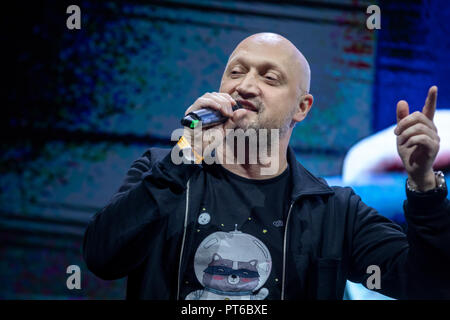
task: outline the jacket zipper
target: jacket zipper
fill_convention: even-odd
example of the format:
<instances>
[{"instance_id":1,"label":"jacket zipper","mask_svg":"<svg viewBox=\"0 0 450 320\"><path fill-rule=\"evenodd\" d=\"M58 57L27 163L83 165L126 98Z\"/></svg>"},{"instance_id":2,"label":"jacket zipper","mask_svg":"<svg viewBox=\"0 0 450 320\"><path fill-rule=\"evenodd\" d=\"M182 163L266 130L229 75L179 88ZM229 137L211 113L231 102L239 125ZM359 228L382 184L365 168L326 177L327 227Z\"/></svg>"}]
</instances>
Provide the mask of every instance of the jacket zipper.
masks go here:
<instances>
[{"instance_id":1,"label":"jacket zipper","mask_svg":"<svg viewBox=\"0 0 450 320\"><path fill-rule=\"evenodd\" d=\"M187 183L186 196L186 205L184 223L184 227L182 241L180 254L179 261L178 271L177 288L177 300L179 300L180 289L181 273L181 267L183 254L185 241L187 226L188 215L189 207L189 189L190 181L189 179Z\"/></svg>"},{"instance_id":2,"label":"jacket zipper","mask_svg":"<svg viewBox=\"0 0 450 320\"><path fill-rule=\"evenodd\" d=\"M296 200L292 201L287 215L285 228L283 246L283 264L282 281L281 300L284 300L285 296L285 280L286 274L285 276L286 270L286 257L287 237L287 233L289 220L291 212L292 209L295 202L295 201Z\"/></svg>"}]
</instances>

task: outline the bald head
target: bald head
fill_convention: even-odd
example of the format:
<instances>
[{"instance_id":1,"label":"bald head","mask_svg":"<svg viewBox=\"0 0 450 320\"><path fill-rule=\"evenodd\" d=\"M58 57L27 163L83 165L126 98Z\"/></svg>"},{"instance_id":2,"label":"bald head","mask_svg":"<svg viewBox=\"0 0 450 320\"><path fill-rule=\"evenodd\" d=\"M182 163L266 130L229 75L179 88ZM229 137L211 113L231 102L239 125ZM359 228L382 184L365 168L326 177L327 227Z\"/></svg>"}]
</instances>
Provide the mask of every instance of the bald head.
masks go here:
<instances>
[{"instance_id":1,"label":"bald head","mask_svg":"<svg viewBox=\"0 0 450 320\"><path fill-rule=\"evenodd\" d=\"M310 67L305 57L291 41L280 35L275 33L257 33L246 38L240 42L230 56L228 62L232 60L235 55L243 50L258 47L262 50L273 50L280 54L280 58L285 60L286 64L289 66L289 70L298 81L298 87L303 93L308 93L310 89Z\"/></svg>"}]
</instances>

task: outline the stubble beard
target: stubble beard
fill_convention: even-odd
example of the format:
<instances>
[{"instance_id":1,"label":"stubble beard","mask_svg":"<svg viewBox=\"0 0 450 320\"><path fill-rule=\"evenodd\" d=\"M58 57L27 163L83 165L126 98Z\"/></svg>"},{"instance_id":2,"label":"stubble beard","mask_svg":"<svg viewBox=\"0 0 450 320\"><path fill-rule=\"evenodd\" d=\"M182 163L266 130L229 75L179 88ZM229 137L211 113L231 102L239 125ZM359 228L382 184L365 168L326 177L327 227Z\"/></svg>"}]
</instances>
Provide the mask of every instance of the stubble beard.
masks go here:
<instances>
[{"instance_id":1,"label":"stubble beard","mask_svg":"<svg viewBox=\"0 0 450 320\"><path fill-rule=\"evenodd\" d=\"M246 132L253 130L256 134L257 140L257 154L260 154L260 149L263 148L268 156L272 155L272 151L276 151L276 154L278 154L279 143L281 139L285 137L289 130L292 118L294 112L291 112L282 119L277 118L275 119L270 119L264 118L265 112L264 106L260 106L255 117L247 124L235 128L236 130L240 129ZM250 150L249 145L250 141L246 135L245 140L246 159L249 155Z\"/></svg>"},{"instance_id":2,"label":"stubble beard","mask_svg":"<svg viewBox=\"0 0 450 320\"><path fill-rule=\"evenodd\" d=\"M265 129L268 135L267 140L269 144L270 149L271 135L271 129L275 129L278 130L280 139L284 138L290 128L291 119L292 119L294 112L291 112L285 117L280 121L279 119L271 119L267 120L263 118L265 108L262 106L258 111L255 119L254 119L244 128L241 129L245 130L251 129L255 130L258 136L259 136L261 129Z\"/></svg>"}]
</instances>

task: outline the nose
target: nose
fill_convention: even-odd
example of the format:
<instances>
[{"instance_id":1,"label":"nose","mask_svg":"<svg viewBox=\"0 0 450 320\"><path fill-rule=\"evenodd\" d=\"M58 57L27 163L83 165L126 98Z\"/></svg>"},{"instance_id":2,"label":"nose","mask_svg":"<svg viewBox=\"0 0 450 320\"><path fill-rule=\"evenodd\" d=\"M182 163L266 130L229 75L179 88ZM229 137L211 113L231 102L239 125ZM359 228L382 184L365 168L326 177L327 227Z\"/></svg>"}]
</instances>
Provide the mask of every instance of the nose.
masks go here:
<instances>
[{"instance_id":1,"label":"nose","mask_svg":"<svg viewBox=\"0 0 450 320\"><path fill-rule=\"evenodd\" d=\"M234 274L230 275L228 277L228 283L233 284L235 284L239 283L240 280L239 276L238 276Z\"/></svg>"},{"instance_id":2,"label":"nose","mask_svg":"<svg viewBox=\"0 0 450 320\"><path fill-rule=\"evenodd\" d=\"M236 90L241 97L245 99L247 99L259 95L259 89L256 77L257 77L254 73L250 72L248 72L236 88Z\"/></svg>"}]
</instances>

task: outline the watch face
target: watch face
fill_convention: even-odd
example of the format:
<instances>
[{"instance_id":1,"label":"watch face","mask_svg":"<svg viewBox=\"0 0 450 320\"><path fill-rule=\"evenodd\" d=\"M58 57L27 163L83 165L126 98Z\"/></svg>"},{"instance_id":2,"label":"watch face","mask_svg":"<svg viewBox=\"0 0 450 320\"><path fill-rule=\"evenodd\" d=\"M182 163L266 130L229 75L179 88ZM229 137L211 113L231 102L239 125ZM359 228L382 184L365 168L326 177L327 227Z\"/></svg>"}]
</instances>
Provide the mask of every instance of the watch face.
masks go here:
<instances>
[{"instance_id":1,"label":"watch face","mask_svg":"<svg viewBox=\"0 0 450 320\"><path fill-rule=\"evenodd\" d=\"M436 187L433 189L426 192L431 192L446 191L447 189L447 187L445 177L442 171L438 171L436 172L435 173L436 183ZM406 185L408 191L418 193L423 193L425 192L421 192L411 187L407 178Z\"/></svg>"},{"instance_id":2,"label":"watch face","mask_svg":"<svg viewBox=\"0 0 450 320\"><path fill-rule=\"evenodd\" d=\"M437 188L442 189L446 189L447 187L445 177L442 171L438 171L437 173L436 171L436 182Z\"/></svg>"}]
</instances>

